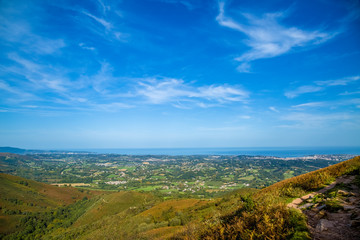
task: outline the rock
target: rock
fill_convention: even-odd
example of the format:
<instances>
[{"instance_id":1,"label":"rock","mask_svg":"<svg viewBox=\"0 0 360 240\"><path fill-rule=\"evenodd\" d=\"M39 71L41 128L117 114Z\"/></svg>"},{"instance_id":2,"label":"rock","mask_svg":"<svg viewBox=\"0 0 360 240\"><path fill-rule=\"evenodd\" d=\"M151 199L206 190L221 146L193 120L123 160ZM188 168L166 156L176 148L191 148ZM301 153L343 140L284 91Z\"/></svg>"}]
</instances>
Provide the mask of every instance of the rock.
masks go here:
<instances>
[{"instance_id":1,"label":"rock","mask_svg":"<svg viewBox=\"0 0 360 240\"><path fill-rule=\"evenodd\" d=\"M298 198L294 200L293 199L292 204L298 205L302 203L302 199L300 198Z\"/></svg>"},{"instance_id":2,"label":"rock","mask_svg":"<svg viewBox=\"0 0 360 240\"><path fill-rule=\"evenodd\" d=\"M359 216L358 212L353 211L350 216L350 219L353 220L360 220L360 216Z\"/></svg>"},{"instance_id":3,"label":"rock","mask_svg":"<svg viewBox=\"0 0 360 240\"><path fill-rule=\"evenodd\" d=\"M328 214L323 210L321 210L317 215L317 216L319 219L324 217Z\"/></svg>"},{"instance_id":4,"label":"rock","mask_svg":"<svg viewBox=\"0 0 360 240\"><path fill-rule=\"evenodd\" d=\"M322 231L326 231L331 228L334 227L334 223L331 221L325 219L321 219L317 225L316 228L316 230L322 232Z\"/></svg>"},{"instance_id":5,"label":"rock","mask_svg":"<svg viewBox=\"0 0 360 240\"><path fill-rule=\"evenodd\" d=\"M319 211L325 208L326 206L326 204L324 204L322 205L317 207L317 208Z\"/></svg>"},{"instance_id":6,"label":"rock","mask_svg":"<svg viewBox=\"0 0 360 240\"><path fill-rule=\"evenodd\" d=\"M305 201L304 200L312 199L314 197L314 193L311 193L306 195L302 197L301 196L301 200Z\"/></svg>"},{"instance_id":7,"label":"rock","mask_svg":"<svg viewBox=\"0 0 360 240\"><path fill-rule=\"evenodd\" d=\"M346 211L355 209L357 207L350 205L343 205L343 209L346 210Z\"/></svg>"},{"instance_id":8,"label":"rock","mask_svg":"<svg viewBox=\"0 0 360 240\"><path fill-rule=\"evenodd\" d=\"M348 199L350 203L354 203L354 204L358 203L358 201L359 199L355 197L352 197L348 198Z\"/></svg>"},{"instance_id":9,"label":"rock","mask_svg":"<svg viewBox=\"0 0 360 240\"><path fill-rule=\"evenodd\" d=\"M313 203L307 203L299 207L299 209L306 209L314 205Z\"/></svg>"},{"instance_id":10,"label":"rock","mask_svg":"<svg viewBox=\"0 0 360 240\"><path fill-rule=\"evenodd\" d=\"M360 225L360 220L353 220L350 222L350 226L353 228L359 227Z\"/></svg>"}]
</instances>

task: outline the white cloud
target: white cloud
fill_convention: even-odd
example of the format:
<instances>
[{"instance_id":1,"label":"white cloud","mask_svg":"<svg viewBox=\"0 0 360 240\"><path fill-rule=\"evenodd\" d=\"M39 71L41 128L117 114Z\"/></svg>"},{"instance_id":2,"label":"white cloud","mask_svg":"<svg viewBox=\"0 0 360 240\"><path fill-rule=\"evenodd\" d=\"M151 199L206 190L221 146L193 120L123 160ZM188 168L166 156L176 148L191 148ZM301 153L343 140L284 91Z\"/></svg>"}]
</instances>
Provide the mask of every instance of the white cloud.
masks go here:
<instances>
[{"instance_id":1,"label":"white cloud","mask_svg":"<svg viewBox=\"0 0 360 240\"><path fill-rule=\"evenodd\" d=\"M53 39L40 36L32 32L32 30L28 23L19 20L17 21L11 21L3 17L0 17L1 24L0 25L0 36L3 41L7 41L11 44L17 44L17 48L23 51L23 52L40 54L45 55L54 53L65 47L66 45L63 39Z\"/></svg>"},{"instance_id":2,"label":"white cloud","mask_svg":"<svg viewBox=\"0 0 360 240\"><path fill-rule=\"evenodd\" d=\"M355 91L351 92L345 91L345 92L338 94L344 96L350 95L353 95L360 94L360 91Z\"/></svg>"},{"instance_id":3,"label":"white cloud","mask_svg":"<svg viewBox=\"0 0 360 240\"><path fill-rule=\"evenodd\" d=\"M155 0L158 1L163 2L171 4L180 4L184 6L189 10L195 10L193 9L197 8L196 3L193 1L177 0Z\"/></svg>"},{"instance_id":4,"label":"white cloud","mask_svg":"<svg viewBox=\"0 0 360 240\"><path fill-rule=\"evenodd\" d=\"M291 106L292 108L299 109L309 108L322 107L326 107L334 109L340 106L347 106L356 105L360 104L360 98L354 98L352 99L341 100L335 101L329 101L315 102L311 102L295 105Z\"/></svg>"},{"instance_id":5,"label":"white cloud","mask_svg":"<svg viewBox=\"0 0 360 240\"><path fill-rule=\"evenodd\" d=\"M360 78L360 76L353 76L351 77L347 77L340 79L333 80L321 81L316 81L315 83L320 86L345 86L352 82L358 81Z\"/></svg>"},{"instance_id":6,"label":"white cloud","mask_svg":"<svg viewBox=\"0 0 360 240\"><path fill-rule=\"evenodd\" d=\"M264 14L262 18L258 18L250 14L243 14L243 17L247 20L248 24L242 24L226 16L224 12L224 2L219 2L219 14L216 19L220 25L241 32L247 36L247 40L245 42L251 49L247 52L236 58L235 60L243 63L237 68L241 72L250 72L250 62L259 59L276 57L286 53L296 47L301 47L312 44L319 44L333 37L333 35L319 31L307 31L294 27L287 27L279 23L279 19L284 15L281 13L270 13Z\"/></svg>"},{"instance_id":7,"label":"white cloud","mask_svg":"<svg viewBox=\"0 0 360 240\"><path fill-rule=\"evenodd\" d=\"M84 49L93 51L97 50L93 47L90 47L83 43L79 43L79 46Z\"/></svg>"},{"instance_id":8,"label":"white cloud","mask_svg":"<svg viewBox=\"0 0 360 240\"><path fill-rule=\"evenodd\" d=\"M204 107L208 107L210 103L245 102L248 98L250 93L239 87L234 87L223 85L217 86L213 85L207 86L195 87L185 83L180 79L167 78L157 79L152 78L140 80L136 95L144 96L150 103L157 104L172 102L178 105L182 102L195 103L199 106ZM207 101L209 103L203 103L203 101Z\"/></svg>"},{"instance_id":9,"label":"white cloud","mask_svg":"<svg viewBox=\"0 0 360 240\"><path fill-rule=\"evenodd\" d=\"M133 106L132 105L120 102L111 102L113 103L97 104L93 104L89 105L92 106L95 110L111 112L115 112L122 109L127 109L135 107Z\"/></svg>"},{"instance_id":10,"label":"white cloud","mask_svg":"<svg viewBox=\"0 0 360 240\"><path fill-rule=\"evenodd\" d=\"M241 115L243 116L238 116L238 118L243 119L251 119L251 116L247 115Z\"/></svg>"},{"instance_id":11,"label":"white cloud","mask_svg":"<svg viewBox=\"0 0 360 240\"><path fill-rule=\"evenodd\" d=\"M105 29L109 31L110 30L113 28L112 24L109 22L101 18L95 16L85 11L82 11L83 14L91 18L97 22L98 23L102 25Z\"/></svg>"},{"instance_id":12,"label":"white cloud","mask_svg":"<svg viewBox=\"0 0 360 240\"><path fill-rule=\"evenodd\" d=\"M281 117L281 120L292 122L295 124L287 124L279 126L280 127L291 128L313 128L320 129L326 126L334 125L335 124L339 124L339 122L347 122L351 120L358 121L360 116L356 115L352 115L348 113L321 114L299 113L291 113Z\"/></svg>"},{"instance_id":13,"label":"white cloud","mask_svg":"<svg viewBox=\"0 0 360 240\"><path fill-rule=\"evenodd\" d=\"M271 111L279 113L279 110L276 108L272 106L269 107L269 108Z\"/></svg>"},{"instance_id":14,"label":"white cloud","mask_svg":"<svg viewBox=\"0 0 360 240\"><path fill-rule=\"evenodd\" d=\"M36 100L40 99L36 96L32 94L10 85L8 83L1 80L0 81L0 91L5 91L11 94L11 97L8 99L6 100L13 102L24 102L32 100ZM5 96L3 93L2 95L4 98L5 100Z\"/></svg>"},{"instance_id":15,"label":"white cloud","mask_svg":"<svg viewBox=\"0 0 360 240\"><path fill-rule=\"evenodd\" d=\"M251 66L248 62L244 62L240 64L237 68L238 71L241 72L246 73L250 73L251 71Z\"/></svg>"},{"instance_id":16,"label":"white cloud","mask_svg":"<svg viewBox=\"0 0 360 240\"><path fill-rule=\"evenodd\" d=\"M327 103L323 102L308 102L310 103L306 103L290 106L293 108L301 108L314 107L318 107L323 106Z\"/></svg>"},{"instance_id":17,"label":"white cloud","mask_svg":"<svg viewBox=\"0 0 360 240\"><path fill-rule=\"evenodd\" d=\"M111 8L110 6L105 4L104 1L101 0L97 0L98 3L103 13L106 14L106 12L110 10Z\"/></svg>"},{"instance_id":18,"label":"white cloud","mask_svg":"<svg viewBox=\"0 0 360 240\"><path fill-rule=\"evenodd\" d=\"M334 80L316 81L315 80L314 85L307 85L301 86L297 88L294 90L289 90L284 93L285 96L289 98L294 98L300 95L307 93L312 93L322 91L329 87L338 86L346 86L351 83L358 81L360 78L360 76L352 76L350 77L346 77L339 79ZM339 95L352 95L348 93L347 93L343 93ZM356 94L356 92L355 92L351 94Z\"/></svg>"},{"instance_id":19,"label":"white cloud","mask_svg":"<svg viewBox=\"0 0 360 240\"><path fill-rule=\"evenodd\" d=\"M325 88L322 87L309 85L304 85L306 86L301 86L294 90L289 91L285 92L285 96L289 98L294 98L300 95L307 93L312 93L321 91Z\"/></svg>"},{"instance_id":20,"label":"white cloud","mask_svg":"<svg viewBox=\"0 0 360 240\"><path fill-rule=\"evenodd\" d=\"M22 67L18 68L13 68L13 72L23 76L28 80L33 83L33 87L45 89L46 88L59 92L66 92L69 85L73 85L59 73L55 70L48 66L35 63L32 61L21 57L14 53L8 54L8 58L19 64Z\"/></svg>"}]
</instances>

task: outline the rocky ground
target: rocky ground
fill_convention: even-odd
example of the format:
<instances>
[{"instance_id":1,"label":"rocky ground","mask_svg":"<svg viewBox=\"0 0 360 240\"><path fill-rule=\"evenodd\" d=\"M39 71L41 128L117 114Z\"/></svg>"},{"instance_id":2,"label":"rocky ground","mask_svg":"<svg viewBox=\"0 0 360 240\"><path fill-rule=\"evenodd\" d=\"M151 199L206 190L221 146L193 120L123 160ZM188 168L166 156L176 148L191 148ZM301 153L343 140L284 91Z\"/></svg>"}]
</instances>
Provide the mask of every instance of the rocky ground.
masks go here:
<instances>
[{"instance_id":1,"label":"rocky ground","mask_svg":"<svg viewBox=\"0 0 360 240\"><path fill-rule=\"evenodd\" d=\"M338 178L335 182L317 192L311 193L295 200L287 206L302 210L308 217L308 227L314 240L353 240L360 239L360 176L349 175Z\"/></svg>"}]
</instances>

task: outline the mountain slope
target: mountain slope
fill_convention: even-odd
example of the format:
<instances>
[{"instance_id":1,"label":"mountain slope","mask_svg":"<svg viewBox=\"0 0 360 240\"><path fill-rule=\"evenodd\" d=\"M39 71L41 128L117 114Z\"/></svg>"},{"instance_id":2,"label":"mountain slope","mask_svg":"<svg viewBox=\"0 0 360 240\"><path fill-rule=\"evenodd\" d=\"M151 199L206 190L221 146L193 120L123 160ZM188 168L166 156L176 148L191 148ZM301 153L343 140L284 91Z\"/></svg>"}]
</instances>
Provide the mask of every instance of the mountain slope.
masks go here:
<instances>
[{"instance_id":1,"label":"mountain slope","mask_svg":"<svg viewBox=\"0 0 360 240\"><path fill-rule=\"evenodd\" d=\"M91 198L99 194L101 192L89 191L84 191L70 187L58 187L11 175L0 173L0 203L1 209L0 220L1 224L0 233L11 232L23 217L28 214L48 211L52 209L55 209L61 206L66 206L84 198Z\"/></svg>"},{"instance_id":2,"label":"mountain slope","mask_svg":"<svg viewBox=\"0 0 360 240\"><path fill-rule=\"evenodd\" d=\"M301 212L286 206L292 199L300 197L308 193L321 188L335 180L338 177L349 174L358 176L360 169L360 156L355 158L312 172L288 179L277 183L259 191L248 197L243 199L237 210L229 214L225 214L219 217L214 217L211 224L205 223L197 224L196 231L188 233L183 231L181 238L194 239L310 239L309 231L306 225L306 217ZM358 232L360 237L360 230Z\"/></svg>"},{"instance_id":3,"label":"mountain slope","mask_svg":"<svg viewBox=\"0 0 360 240\"><path fill-rule=\"evenodd\" d=\"M127 191L121 192L111 192L96 196L99 193L89 192L85 193L73 188L61 188L4 174L0 175L0 189L2 210L3 214L0 218L1 226L8 226L7 229L0 228L3 233L13 231L15 227L14 222L20 222L17 233L3 237L6 239L14 239L25 236L31 239L155 239L309 239L311 235L307 227L306 216L298 210L286 207L289 202L310 192L320 189L341 176L349 174L359 175L360 163L360 157L356 157L350 160L339 163L329 167L282 181L261 190L247 189L241 189L228 194L218 199L209 200L185 199L163 201L150 193L143 193ZM19 214L18 210L29 212L26 216ZM16 211L9 214L8 210Z\"/></svg>"}]
</instances>

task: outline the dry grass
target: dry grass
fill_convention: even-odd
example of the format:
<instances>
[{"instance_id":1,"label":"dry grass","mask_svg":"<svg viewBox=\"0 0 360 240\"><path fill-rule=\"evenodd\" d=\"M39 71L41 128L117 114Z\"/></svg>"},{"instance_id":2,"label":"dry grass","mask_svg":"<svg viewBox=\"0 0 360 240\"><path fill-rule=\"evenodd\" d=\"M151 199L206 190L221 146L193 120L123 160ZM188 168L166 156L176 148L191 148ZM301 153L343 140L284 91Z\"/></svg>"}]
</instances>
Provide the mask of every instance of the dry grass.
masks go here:
<instances>
[{"instance_id":1,"label":"dry grass","mask_svg":"<svg viewBox=\"0 0 360 240\"><path fill-rule=\"evenodd\" d=\"M256 197L260 199L264 197L278 198L280 201L282 198L295 197L299 197L306 192L312 191L321 188L335 180L336 178L360 168L360 155L352 159L335 164L331 166L301 175L281 181L259 191Z\"/></svg>"},{"instance_id":2,"label":"dry grass","mask_svg":"<svg viewBox=\"0 0 360 240\"><path fill-rule=\"evenodd\" d=\"M140 235L142 236L149 239L155 240L159 240L168 239L172 237L175 234L181 231L184 228L181 226L167 226L169 227L164 227L150 230L143 233Z\"/></svg>"},{"instance_id":3,"label":"dry grass","mask_svg":"<svg viewBox=\"0 0 360 240\"><path fill-rule=\"evenodd\" d=\"M195 199L180 199L176 200L169 200L156 205L150 209L143 212L138 215L141 216L148 216L150 215L156 218L161 216L163 211L166 210L171 209L175 212L181 211L188 208L196 206L201 206L207 204L208 201Z\"/></svg>"}]
</instances>

